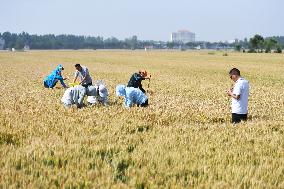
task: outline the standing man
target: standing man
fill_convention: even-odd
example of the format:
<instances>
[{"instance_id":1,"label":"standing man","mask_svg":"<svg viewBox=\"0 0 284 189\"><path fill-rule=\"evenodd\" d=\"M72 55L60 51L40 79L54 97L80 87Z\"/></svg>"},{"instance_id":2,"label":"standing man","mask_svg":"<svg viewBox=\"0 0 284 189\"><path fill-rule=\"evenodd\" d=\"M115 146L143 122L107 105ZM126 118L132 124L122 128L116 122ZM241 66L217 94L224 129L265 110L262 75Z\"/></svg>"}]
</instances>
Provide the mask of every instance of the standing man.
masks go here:
<instances>
[{"instance_id":1,"label":"standing man","mask_svg":"<svg viewBox=\"0 0 284 189\"><path fill-rule=\"evenodd\" d=\"M232 123L236 124L237 123L241 122L242 120L245 121L247 120L248 108L249 87L249 82L242 77L241 76L240 71L236 68L232 68L229 73L231 80L235 83L233 88L232 88L227 91L228 97L229 95L232 99Z\"/></svg>"},{"instance_id":2,"label":"standing man","mask_svg":"<svg viewBox=\"0 0 284 189\"><path fill-rule=\"evenodd\" d=\"M76 68L75 77L73 81L74 84L79 76L80 80L80 85L85 86L83 87L87 87L91 85L92 85L92 80L87 67L83 66L79 65L81 64L76 64L75 67Z\"/></svg>"},{"instance_id":3,"label":"standing man","mask_svg":"<svg viewBox=\"0 0 284 189\"><path fill-rule=\"evenodd\" d=\"M148 78L147 73L147 71L145 70L141 70L137 73L134 73L131 77L128 83L127 87L130 87L139 88L143 93L147 92L143 89L142 84L142 80L149 79L150 81L151 74Z\"/></svg>"}]
</instances>

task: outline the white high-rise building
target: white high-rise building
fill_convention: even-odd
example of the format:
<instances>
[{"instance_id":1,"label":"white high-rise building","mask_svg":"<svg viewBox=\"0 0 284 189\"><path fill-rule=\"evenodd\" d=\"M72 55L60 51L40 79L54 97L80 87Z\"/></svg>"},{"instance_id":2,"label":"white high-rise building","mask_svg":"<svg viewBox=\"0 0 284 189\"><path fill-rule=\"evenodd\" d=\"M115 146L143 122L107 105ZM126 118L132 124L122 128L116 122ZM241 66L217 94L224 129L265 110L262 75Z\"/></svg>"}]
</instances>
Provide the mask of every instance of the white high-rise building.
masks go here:
<instances>
[{"instance_id":1,"label":"white high-rise building","mask_svg":"<svg viewBox=\"0 0 284 189\"><path fill-rule=\"evenodd\" d=\"M195 42L195 33L193 33L187 30L178 30L180 31L171 33L171 42L178 43L185 43L183 44L190 42Z\"/></svg>"}]
</instances>

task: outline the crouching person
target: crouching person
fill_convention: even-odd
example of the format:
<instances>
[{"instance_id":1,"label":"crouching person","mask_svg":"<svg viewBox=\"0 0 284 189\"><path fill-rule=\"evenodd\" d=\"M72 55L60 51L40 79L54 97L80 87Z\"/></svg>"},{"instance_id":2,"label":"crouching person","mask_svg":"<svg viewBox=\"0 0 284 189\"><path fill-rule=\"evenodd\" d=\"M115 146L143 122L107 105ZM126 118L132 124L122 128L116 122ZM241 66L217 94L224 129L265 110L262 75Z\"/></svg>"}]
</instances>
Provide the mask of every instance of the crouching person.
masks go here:
<instances>
[{"instance_id":1,"label":"crouching person","mask_svg":"<svg viewBox=\"0 0 284 189\"><path fill-rule=\"evenodd\" d=\"M56 69L52 71L49 75L45 77L44 82L44 86L45 88L49 88L53 89L57 83L59 80L61 84L64 88L67 88L66 84L63 82L68 78L63 78L62 74L62 70L64 70L64 68L60 63L56 68Z\"/></svg>"},{"instance_id":2,"label":"crouching person","mask_svg":"<svg viewBox=\"0 0 284 189\"><path fill-rule=\"evenodd\" d=\"M116 88L116 96L120 97L124 97L125 99L125 104L124 102L125 107L131 108L130 107L136 104L138 106L144 107L148 106L148 98L140 89L132 87L125 87L125 85L118 85Z\"/></svg>"},{"instance_id":3,"label":"crouching person","mask_svg":"<svg viewBox=\"0 0 284 189\"><path fill-rule=\"evenodd\" d=\"M93 86L89 86L88 89L87 94L88 96L87 101L90 105L101 104L105 106L109 105L108 104L108 91L105 85L101 84L99 85Z\"/></svg>"},{"instance_id":4,"label":"crouching person","mask_svg":"<svg viewBox=\"0 0 284 189\"><path fill-rule=\"evenodd\" d=\"M151 74L150 76L146 75L148 74L146 70L139 70L139 72L138 73L134 73L131 77L128 83L127 87L131 87L138 88L144 93L146 93L145 89L143 89L142 85L142 81L148 79L150 82Z\"/></svg>"},{"instance_id":5,"label":"crouching person","mask_svg":"<svg viewBox=\"0 0 284 189\"><path fill-rule=\"evenodd\" d=\"M70 108L71 106L75 104L77 108L82 108L83 106L83 102L85 94L86 96L87 91L88 90L84 87L80 85L73 87L67 89L64 94L61 100L66 108Z\"/></svg>"}]
</instances>

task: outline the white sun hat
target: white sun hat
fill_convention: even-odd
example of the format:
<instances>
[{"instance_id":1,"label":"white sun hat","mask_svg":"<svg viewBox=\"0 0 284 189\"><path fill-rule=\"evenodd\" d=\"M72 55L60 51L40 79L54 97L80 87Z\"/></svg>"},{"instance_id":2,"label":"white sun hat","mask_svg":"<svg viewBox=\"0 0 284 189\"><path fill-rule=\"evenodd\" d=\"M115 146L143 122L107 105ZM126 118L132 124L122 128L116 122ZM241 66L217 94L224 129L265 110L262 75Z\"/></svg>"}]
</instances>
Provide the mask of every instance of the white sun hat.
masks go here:
<instances>
[{"instance_id":1,"label":"white sun hat","mask_svg":"<svg viewBox=\"0 0 284 189\"><path fill-rule=\"evenodd\" d=\"M108 91L106 87L104 86L106 85L98 85L97 87L99 88L97 88L99 92L99 96L103 98L104 98L108 96Z\"/></svg>"}]
</instances>

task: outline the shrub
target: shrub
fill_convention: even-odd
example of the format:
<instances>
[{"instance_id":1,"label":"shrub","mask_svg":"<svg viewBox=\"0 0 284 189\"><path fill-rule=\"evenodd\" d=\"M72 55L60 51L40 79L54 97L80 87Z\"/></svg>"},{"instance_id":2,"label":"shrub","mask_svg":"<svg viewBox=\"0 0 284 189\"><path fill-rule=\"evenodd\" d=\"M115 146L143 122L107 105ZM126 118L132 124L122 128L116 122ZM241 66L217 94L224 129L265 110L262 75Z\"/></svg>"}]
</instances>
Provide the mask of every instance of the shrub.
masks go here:
<instances>
[{"instance_id":1,"label":"shrub","mask_svg":"<svg viewBox=\"0 0 284 189\"><path fill-rule=\"evenodd\" d=\"M282 48L279 46L277 47L275 52L278 53L282 53Z\"/></svg>"},{"instance_id":2,"label":"shrub","mask_svg":"<svg viewBox=\"0 0 284 189\"><path fill-rule=\"evenodd\" d=\"M249 48L248 53L256 53L256 50L254 49L250 49Z\"/></svg>"}]
</instances>

